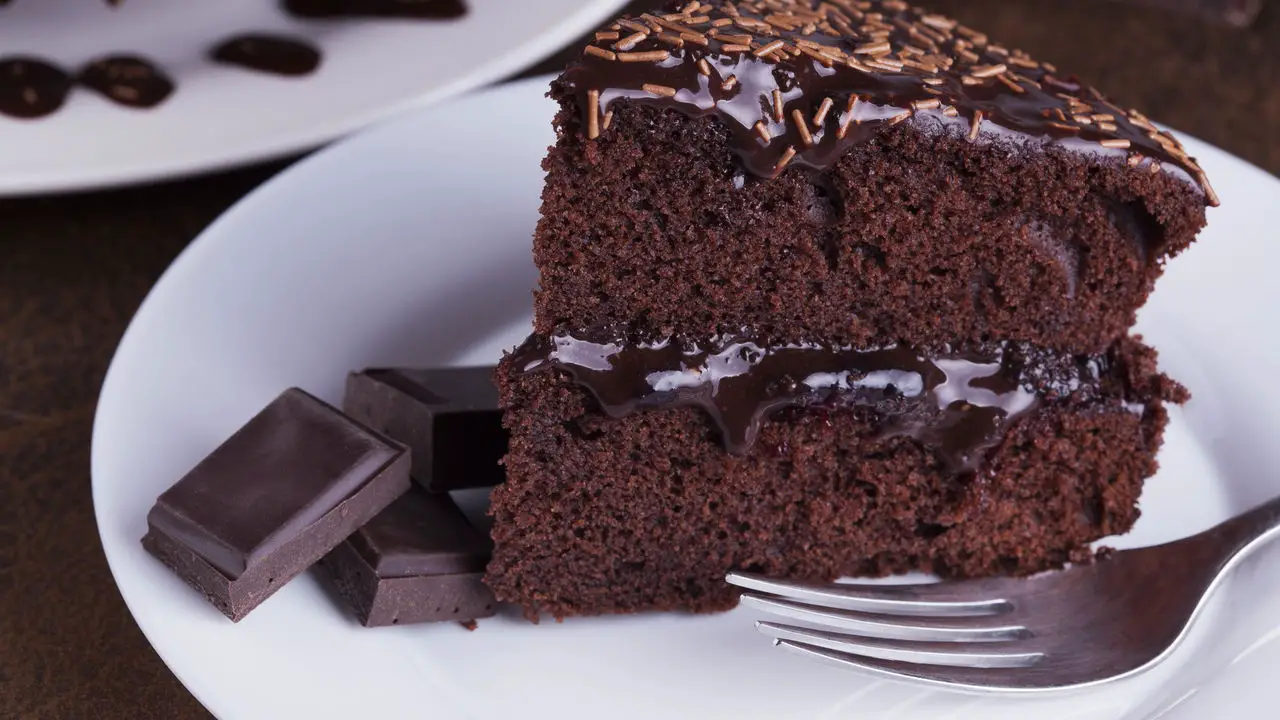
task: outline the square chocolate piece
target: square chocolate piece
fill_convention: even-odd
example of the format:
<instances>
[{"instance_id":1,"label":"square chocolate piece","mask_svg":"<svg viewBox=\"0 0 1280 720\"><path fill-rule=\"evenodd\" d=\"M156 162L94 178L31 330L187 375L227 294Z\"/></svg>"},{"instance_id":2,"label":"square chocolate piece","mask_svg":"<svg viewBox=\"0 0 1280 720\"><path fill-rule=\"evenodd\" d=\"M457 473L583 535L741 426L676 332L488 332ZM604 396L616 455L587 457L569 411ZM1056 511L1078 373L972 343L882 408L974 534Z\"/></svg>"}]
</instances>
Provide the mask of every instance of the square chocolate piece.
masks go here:
<instances>
[{"instance_id":1,"label":"square chocolate piece","mask_svg":"<svg viewBox=\"0 0 1280 720\"><path fill-rule=\"evenodd\" d=\"M482 579L492 549L489 539L473 527L447 494L436 494L414 487L321 560L317 567L366 627L450 620L465 621L493 615L498 604Z\"/></svg>"},{"instance_id":2,"label":"square chocolate piece","mask_svg":"<svg viewBox=\"0 0 1280 720\"><path fill-rule=\"evenodd\" d=\"M363 426L296 387L284 392L160 497L148 515L148 531L142 542L144 547L200 592L231 620L237 621L340 543L409 488L409 451L401 444Z\"/></svg>"},{"instance_id":3,"label":"square chocolate piece","mask_svg":"<svg viewBox=\"0 0 1280 720\"><path fill-rule=\"evenodd\" d=\"M500 463L507 450L508 435L502 424L492 367L421 369L371 369L349 375L343 406L345 412L375 429L408 445L412 452L412 477L423 487L434 492L493 486L502 482L505 475Z\"/></svg>"}]
</instances>

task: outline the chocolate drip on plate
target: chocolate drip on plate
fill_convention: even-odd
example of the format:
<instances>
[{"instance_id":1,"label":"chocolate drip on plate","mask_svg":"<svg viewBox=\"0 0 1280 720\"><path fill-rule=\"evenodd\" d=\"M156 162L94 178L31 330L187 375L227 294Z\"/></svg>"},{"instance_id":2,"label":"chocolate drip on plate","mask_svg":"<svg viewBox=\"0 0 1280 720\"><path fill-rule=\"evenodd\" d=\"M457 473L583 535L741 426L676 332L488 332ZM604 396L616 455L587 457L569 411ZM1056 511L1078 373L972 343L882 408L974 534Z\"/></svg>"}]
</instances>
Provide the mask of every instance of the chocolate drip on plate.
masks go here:
<instances>
[{"instance_id":1,"label":"chocolate drip on plate","mask_svg":"<svg viewBox=\"0 0 1280 720\"><path fill-rule=\"evenodd\" d=\"M139 108L150 108L158 105L168 98L174 89L174 83L162 70L144 58L132 55L114 55L97 59L89 63L81 72L78 79L81 84L122 105Z\"/></svg>"},{"instance_id":2,"label":"chocolate drip on plate","mask_svg":"<svg viewBox=\"0 0 1280 720\"><path fill-rule=\"evenodd\" d=\"M216 61L263 72L287 76L301 76L315 72L321 61L321 54L317 49L303 40L284 36L255 33L250 33L230 38L216 45L209 55Z\"/></svg>"},{"instance_id":3,"label":"chocolate drip on plate","mask_svg":"<svg viewBox=\"0 0 1280 720\"><path fill-rule=\"evenodd\" d=\"M885 436L909 436L929 447L956 473L976 470L987 450L997 444L1010 423L1036 406L1041 395L1071 391L1097 379L1097 364L1073 364L1069 379L1058 372L1052 388L1032 384L1023 356L1002 346L993 346L989 354L961 353L927 356L904 347L862 350L813 344L770 346L739 338L721 338L705 344L670 338L656 343L592 342L564 335L530 337L515 353L514 366L523 373L557 369L568 373L575 382L589 390L606 414L619 418L644 409L667 406L701 407L718 426L727 450L735 455L747 452L755 441L762 421L773 412L787 407L833 409L868 406L881 414Z\"/></svg>"},{"instance_id":4,"label":"chocolate drip on plate","mask_svg":"<svg viewBox=\"0 0 1280 720\"><path fill-rule=\"evenodd\" d=\"M65 71L40 59L20 56L0 59L0 114L25 119L39 118L53 113L63 105L73 85L73 80Z\"/></svg>"}]
</instances>

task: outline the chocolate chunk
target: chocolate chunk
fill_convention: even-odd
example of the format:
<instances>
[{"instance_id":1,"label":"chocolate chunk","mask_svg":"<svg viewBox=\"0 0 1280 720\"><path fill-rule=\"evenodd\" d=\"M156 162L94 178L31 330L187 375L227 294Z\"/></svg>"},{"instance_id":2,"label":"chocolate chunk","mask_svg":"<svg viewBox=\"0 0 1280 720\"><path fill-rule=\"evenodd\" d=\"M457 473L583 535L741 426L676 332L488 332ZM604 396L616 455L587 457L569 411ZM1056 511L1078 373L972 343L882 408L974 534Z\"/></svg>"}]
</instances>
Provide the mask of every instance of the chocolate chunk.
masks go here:
<instances>
[{"instance_id":1,"label":"chocolate chunk","mask_svg":"<svg viewBox=\"0 0 1280 720\"><path fill-rule=\"evenodd\" d=\"M413 457L412 476L424 488L436 492L497 485L505 478L500 462L507 450L507 434L502 425L492 367L426 369L372 369L349 375L343 407L347 414L409 446Z\"/></svg>"},{"instance_id":2,"label":"chocolate chunk","mask_svg":"<svg viewBox=\"0 0 1280 720\"><path fill-rule=\"evenodd\" d=\"M488 538L472 527L448 494L433 494L414 487L329 554L318 564L321 573L352 608L365 627L449 620L462 621L493 615L497 604L482 578L492 549Z\"/></svg>"},{"instance_id":3,"label":"chocolate chunk","mask_svg":"<svg viewBox=\"0 0 1280 720\"><path fill-rule=\"evenodd\" d=\"M321 63L321 55L318 50L303 40L281 36L256 33L250 33L230 38L215 46L209 55L214 61L225 64L235 65L262 72L287 76L302 76L314 72Z\"/></svg>"},{"instance_id":4,"label":"chocolate chunk","mask_svg":"<svg viewBox=\"0 0 1280 720\"><path fill-rule=\"evenodd\" d=\"M284 392L160 497L148 515L148 532L142 540L144 547L190 584L233 621L240 620L283 585L308 568L408 489L409 452L403 445L366 428L316 398L296 388Z\"/></svg>"},{"instance_id":5,"label":"chocolate chunk","mask_svg":"<svg viewBox=\"0 0 1280 720\"><path fill-rule=\"evenodd\" d=\"M86 65L79 75L80 83L119 104L139 108L149 108L161 104L174 90L174 83L162 70L146 59L131 55L114 55L99 58Z\"/></svg>"}]
</instances>

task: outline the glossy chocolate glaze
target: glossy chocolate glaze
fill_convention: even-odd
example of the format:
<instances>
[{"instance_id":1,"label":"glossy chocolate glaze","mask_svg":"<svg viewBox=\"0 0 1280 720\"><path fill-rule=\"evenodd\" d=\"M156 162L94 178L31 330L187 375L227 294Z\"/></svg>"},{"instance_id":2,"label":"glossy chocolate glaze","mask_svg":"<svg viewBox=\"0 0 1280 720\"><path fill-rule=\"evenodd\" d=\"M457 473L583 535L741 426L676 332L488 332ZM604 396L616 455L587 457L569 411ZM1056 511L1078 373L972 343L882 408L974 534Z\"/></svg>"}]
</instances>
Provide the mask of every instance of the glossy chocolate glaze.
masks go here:
<instances>
[{"instance_id":1,"label":"glossy chocolate glaze","mask_svg":"<svg viewBox=\"0 0 1280 720\"><path fill-rule=\"evenodd\" d=\"M281 5L292 16L307 18L340 18L363 17L430 19L449 19L461 17L467 13L466 4L461 0L282 0Z\"/></svg>"},{"instance_id":2,"label":"glossy chocolate glaze","mask_svg":"<svg viewBox=\"0 0 1280 720\"><path fill-rule=\"evenodd\" d=\"M63 105L73 85L73 80L64 70L37 58L20 56L0 59L0 114L25 119L39 118L53 113Z\"/></svg>"},{"instance_id":3,"label":"glossy chocolate glaze","mask_svg":"<svg viewBox=\"0 0 1280 720\"><path fill-rule=\"evenodd\" d=\"M885 436L906 435L931 448L955 472L973 472L1012 422L1035 407L1042 398L1066 395L1097 384L1104 360L1042 355L1024 348L996 344L976 352L944 353L928 356L904 347L863 350L814 344L770 346L747 339L722 337L709 344L670 339L657 342L591 342L563 334L550 337L534 335L515 351L513 361L519 373L559 369L591 392L604 412L615 419L649 407L694 406L707 412L719 429L728 452L744 454L755 441L762 421L775 411L790 407L835 409L862 406L879 412Z\"/></svg>"},{"instance_id":4,"label":"glossy chocolate glaze","mask_svg":"<svg viewBox=\"0 0 1280 720\"><path fill-rule=\"evenodd\" d=\"M1128 154L1131 166L1157 166L1198 181L1211 205L1217 203L1200 169L1170 134L1159 131L1145 117L1110 104L1100 93L1015 50L1009 50L950 20L894 1L819 3L813 0L742 2L688 3L682 13L655 13L620 21L604 30L562 77L578 96L588 138L607 131L611 103L620 99L672 108L692 116L716 115L729 130L745 168L757 176L772 177L791 163L820 170L831 166L849 148L902 121L949 130L976 140L994 135L1059 145L1075 151Z\"/></svg>"},{"instance_id":5,"label":"glossy chocolate glaze","mask_svg":"<svg viewBox=\"0 0 1280 720\"><path fill-rule=\"evenodd\" d=\"M302 76L313 72L320 66L321 54L317 49L302 39L259 33L247 33L226 39L210 50L210 57L217 62L239 66L253 70L287 76Z\"/></svg>"},{"instance_id":6,"label":"glossy chocolate glaze","mask_svg":"<svg viewBox=\"0 0 1280 720\"><path fill-rule=\"evenodd\" d=\"M160 104L172 94L174 87L172 80L158 67L144 58L132 55L112 55L92 61L80 72L78 80L82 85L98 92L108 99L125 106L140 108L149 108Z\"/></svg>"}]
</instances>

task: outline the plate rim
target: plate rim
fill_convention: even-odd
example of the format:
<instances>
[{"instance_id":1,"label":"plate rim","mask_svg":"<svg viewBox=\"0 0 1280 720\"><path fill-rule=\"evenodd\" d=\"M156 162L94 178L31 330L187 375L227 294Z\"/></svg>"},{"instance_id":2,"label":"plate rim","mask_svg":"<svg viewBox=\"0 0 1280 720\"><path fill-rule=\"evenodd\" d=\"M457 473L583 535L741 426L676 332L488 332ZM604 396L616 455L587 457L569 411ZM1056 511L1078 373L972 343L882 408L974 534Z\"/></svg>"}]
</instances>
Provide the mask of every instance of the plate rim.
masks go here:
<instances>
[{"instance_id":1,"label":"plate rim","mask_svg":"<svg viewBox=\"0 0 1280 720\"><path fill-rule=\"evenodd\" d=\"M391 121L370 127L306 157L255 188L227 209L195 237L175 258L155 282L131 319L112 357L99 394L99 402L94 412L90 467L94 510L99 530L99 537L118 592L125 598L116 566L103 533L102 505L98 500L98 492L106 492L99 480L99 431L103 418L101 401L119 373L117 361L121 351L130 341L141 318L149 316L157 294L162 294L175 275L201 255L215 246L209 237L216 238L223 225L234 221L237 216L246 212L253 212L257 204L268 200L278 187L295 181L295 177L310 174L315 165L328 162L330 154L346 150L348 143L358 142L367 135L394 131L400 124L410 124L423 114L432 112L434 108L420 107L404 113ZM543 87L556 75L550 74L530 77L485 88L466 97L517 92L536 86ZM1245 168L1278 186L1280 180L1253 164L1186 133L1177 134L1210 152L1218 154L1240 168ZM207 708L211 706L165 657L138 620L135 610L126 597L125 602L135 622L157 654L188 692Z\"/></svg>"}]
</instances>

